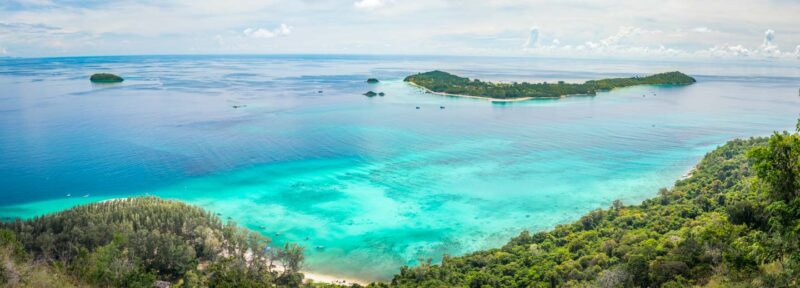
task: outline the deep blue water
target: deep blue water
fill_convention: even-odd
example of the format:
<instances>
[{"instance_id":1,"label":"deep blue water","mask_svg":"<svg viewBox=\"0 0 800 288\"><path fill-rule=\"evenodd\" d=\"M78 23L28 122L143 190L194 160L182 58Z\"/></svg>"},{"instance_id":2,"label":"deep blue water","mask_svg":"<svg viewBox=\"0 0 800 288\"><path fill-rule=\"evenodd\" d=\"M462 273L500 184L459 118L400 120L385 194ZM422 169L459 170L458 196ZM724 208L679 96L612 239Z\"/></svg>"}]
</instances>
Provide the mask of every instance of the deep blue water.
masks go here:
<instances>
[{"instance_id":1,"label":"deep blue water","mask_svg":"<svg viewBox=\"0 0 800 288\"><path fill-rule=\"evenodd\" d=\"M275 242L295 241L308 247L308 270L367 279L386 279L402 265L413 265L418 257L435 257L498 246L524 229L538 230L573 221L589 210L607 206L616 198L632 204L653 196L659 187L669 187L708 151L732 138L763 135L793 127L800 110L800 67L778 62L709 63L453 57L279 55L275 56L155 56L0 59L0 217L29 217L92 201L132 195L153 194L201 205L273 238ZM506 103L425 94L401 81L406 75L435 69L493 81L579 81L608 77L623 77L678 70L696 77L699 83L687 87L643 86L615 90L593 96ZM87 77L94 72L114 72L127 80L120 84L92 85ZM360 94L370 90L386 92L386 97L368 98ZM374 86L364 82L369 76L383 80Z\"/></svg>"}]
</instances>

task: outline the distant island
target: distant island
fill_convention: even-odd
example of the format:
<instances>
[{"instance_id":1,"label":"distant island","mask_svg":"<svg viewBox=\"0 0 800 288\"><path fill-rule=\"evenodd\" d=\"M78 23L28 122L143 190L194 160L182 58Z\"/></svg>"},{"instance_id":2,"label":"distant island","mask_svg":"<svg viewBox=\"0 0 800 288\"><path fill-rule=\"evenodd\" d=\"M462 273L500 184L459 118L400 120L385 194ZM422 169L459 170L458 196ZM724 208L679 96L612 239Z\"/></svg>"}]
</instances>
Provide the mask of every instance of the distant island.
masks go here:
<instances>
[{"instance_id":1,"label":"distant island","mask_svg":"<svg viewBox=\"0 0 800 288\"><path fill-rule=\"evenodd\" d=\"M123 82L124 80L123 78L117 75L112 74L108 73L98 73L91 75L90 80L91 82L100 83L114 83Z\"/></svg>"},{"instance_id":2,"label":"distant island","mask_svg":"<svg viewBox=\"0 0 800 288\"><path fill-rule=\"evenodd\" d=\"M364 95L368 97L373 97L378 96L382 97L386 95L384 94L386 93L382 92L377 93L373 91L369 91L363 94Z\"/></svg>"},{"instance_id":3,"label":"distant island","mask_svg":"<svg viewBox=\"0 0 800 288\"><path fill-rule=\"evenodd\" d=\"M604 91L617 88L641 85L689 85L695 83L695 79L683 73L677 71L657 74L644 77L615 78L587 81L583 83L566 83L562 81L555 83L544 82L540 83L515 82L511 83L497 83L482 81L478 79L471 79L436 70L428 72L407 76L404 81L425 89L430 92L445 95L472 97L484 98L497 101L506 101L525 100L533 98L551 98L569 95L595 95L597 91Z\"/></svg>"}]
</instances>

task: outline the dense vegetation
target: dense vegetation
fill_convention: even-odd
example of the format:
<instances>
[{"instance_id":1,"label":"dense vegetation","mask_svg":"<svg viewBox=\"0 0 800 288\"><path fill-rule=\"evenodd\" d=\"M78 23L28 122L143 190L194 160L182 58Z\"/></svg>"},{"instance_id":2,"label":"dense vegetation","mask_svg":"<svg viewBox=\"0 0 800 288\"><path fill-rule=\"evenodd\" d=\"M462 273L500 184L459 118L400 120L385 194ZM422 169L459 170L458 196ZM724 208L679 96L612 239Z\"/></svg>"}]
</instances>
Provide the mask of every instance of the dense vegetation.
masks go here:
<instances>
[{"instance_id":1,"label":"dense vegetation","mask_svg":"<svg viewBox=\"0 0 800 288\"><path fill-rule=\"evenodd\" d=\"M113 74L107 73L97 73L92 75L91 74L90 81L92 82L105 83L111 83L122 82L125 80L121 77Z\"/></svg>"},{"instance_id":2,"label":"dense vegetation","mask_svg":"<svg viewBox=\"0 0 800 288\"><path fill-rule=\"evenodd\" d=\"M617 78L587 81L581 84L577 83L565 83L561 80L557 83L526 83L501 83L485 82L478 79L471 80L465 77L461 77L442 71L432 71L406 77L404 81L420 86L434 92L503 99L549 97L558 97L566 95L595 95L598 90L602 90L639 85L687 85L697 82L694 78L677 71L658 74L645 77Z\"/></svg>"},{"instance_id":3,"label":"dense vegetation","mask_svg":"<svg viewBox=\"0 0 800 288\"><path fill-rule=\"evenodd\" d=\"M295 245L286 245L280 249L267 249L270 239L248 230L238 227L232 222L224 223L216 216L200 208L178 202L149 197L107 201L78 207L58 213L30 219L3 223L0 235L0 285L6 287L152 287L156 281L167 281L178 287L259 287L272 286L295 287L301 284L303 277L299 270L303 260L303 249Z\"/></svg>"},{"instance_id":4,"label":"dense vegetation","mask_svg":"<svg viewBox=\"0 0 800 288\"><path fill-rule=\"evenodd\" d=\"M800 261L800 136L783 132L772 137L732 141L706 155L689 178L677 181L673 189L662 188L656 197L634 206L626 206L616 200L609 209L592 211L575 223L559 226L551 231L532 234L524 231L501 248L481 251L460 257L445 257L440 265L431 265L429 261L415 267L404 267L389 285L376 283L371 286L414 287L687 287L694 286L717 287L799 287Z\"/></svg>"}]
</instances>

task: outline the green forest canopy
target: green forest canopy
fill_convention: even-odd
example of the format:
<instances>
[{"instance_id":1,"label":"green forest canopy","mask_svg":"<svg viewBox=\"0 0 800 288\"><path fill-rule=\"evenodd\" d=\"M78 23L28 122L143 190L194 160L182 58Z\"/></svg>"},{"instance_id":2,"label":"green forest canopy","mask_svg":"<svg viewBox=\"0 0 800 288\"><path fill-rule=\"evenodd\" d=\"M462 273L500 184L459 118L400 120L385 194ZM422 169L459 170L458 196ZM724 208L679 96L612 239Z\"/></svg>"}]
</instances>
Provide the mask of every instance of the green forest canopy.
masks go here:
<instances>
[{"instance_id":1,"label":"green forest canopy","mask_svg":"<svg viewBox=\"0 0 800 288\"><path fill-rule=\"evenodd\" d=\"M263 287L268 286L295 287L302 283L303 277L299 270L303 260L303 248L294 244L267 250L270 239L250 230L238 227L232 222L223 223L217 216L198 207L152 197L113 200L80 206L57 213L34 218L3 223L0 227L0 287L70 287L81 286L104 287L153 287L156 279L187 287ZM273 269L272 262L286 269Z\"/></svg>"},{"instance_id":2,"label":"green forest canopy","mask_svg":"<svg viewBox=\"0 0 800 288\"><path fill-rule=\"evenodd\" d=\"M499 83L487 82L476 79L471 79L436 70L408 76L403 80L422 87L434 92L503 99L549 97L558 97L566 95L595 95L597 91L639 85L687 85L697 82L694 78L677 71L657 74L644 77L616 78L587 81L583 83L566 83L562 81L555 83L529 83L525 82L519 83Z\"/></svg>"}]
</instances>

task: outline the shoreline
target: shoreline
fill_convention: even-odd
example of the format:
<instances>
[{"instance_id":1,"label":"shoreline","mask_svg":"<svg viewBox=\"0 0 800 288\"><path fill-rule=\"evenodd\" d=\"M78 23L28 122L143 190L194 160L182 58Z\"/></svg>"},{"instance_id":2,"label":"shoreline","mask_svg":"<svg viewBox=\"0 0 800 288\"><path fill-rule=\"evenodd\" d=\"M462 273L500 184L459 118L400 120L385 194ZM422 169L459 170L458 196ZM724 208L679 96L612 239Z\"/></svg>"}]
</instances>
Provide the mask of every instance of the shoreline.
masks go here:
<instances>
[{"instance_id":1,"label":"shoreline","mask_svg":"<svg viewBox=\"0 0 800 288\"><path fill-rule=\"evenodd\" d=\"M501 98L496 98L480 96L469 95L461 94L455 94L443 92L439 92L433 91L412 81L404 81L411 85L424 90L425 92L442 96L457 97L471 98L485 100L492 102L515 102L532 100L537 99L560 99L565 98L571 96L595 96L590 94L570 94L554 97L524 97L507 99Z\"/></svg>"},{"instance_id":2,"label":"shoreline","mask_svg":"<svg viewBox=\"0 0 800 288\"><path fill-rule=\"evenodd\" d=\"M327 274L323 274L306 271L300 271L304 276L304 283L309 282L317 283L338 284L343 285L358 284L364 286L368 285L372 282L354 278L336 276Z\"/></svg>"},{"instance_id":3,"label":"shoreline","mask_svg":"<svg viewBox=\"0 0 800 288\"><path fill-rule=\"evenodd\" d=\"M444 96L461 97L478 99L485 100L492 102L510 102L525 101L530 100L534 97L528 97L508 99L493 98L489 97L477 96L460 94L456 94L441 92L436 92L429 89L423 86L417 84L411 81L404 81L418 88L420 88L426 92L437 95ZM562 98L560 97L540 97L543 98L547 98L551 99Z\"/></svg>"},{"instance_id":4,"label":"shoreline","mask_svg":"<svg viewBox=\"0 0 800 288\"><path fill-rule=\"evenodd\" d=\"M698 168L699 163L697 163L690 169L682 175L679 179L680 180L684 180L692 177L695 172Z\"/></svg>"}]
</instances>

